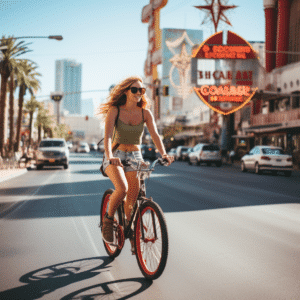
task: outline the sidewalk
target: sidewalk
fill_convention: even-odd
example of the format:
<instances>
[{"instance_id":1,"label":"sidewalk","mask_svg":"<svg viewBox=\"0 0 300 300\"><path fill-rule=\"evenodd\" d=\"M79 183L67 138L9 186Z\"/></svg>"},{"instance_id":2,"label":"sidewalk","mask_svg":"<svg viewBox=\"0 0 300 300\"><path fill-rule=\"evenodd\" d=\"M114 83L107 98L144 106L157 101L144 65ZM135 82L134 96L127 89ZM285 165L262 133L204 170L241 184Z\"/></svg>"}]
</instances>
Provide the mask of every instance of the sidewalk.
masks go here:
<instances>
[{"instance_id":1,"label":"sidewalk","mask_svg":"<svg viewBox=\"0 0 300 300\"><path fill-rule=\"evenodd\" d=\"M14 169L0 169L0 183L2 182L13 178L24 174L28 172L27 168L18 168Z\"/></svg>"}]
</instances>

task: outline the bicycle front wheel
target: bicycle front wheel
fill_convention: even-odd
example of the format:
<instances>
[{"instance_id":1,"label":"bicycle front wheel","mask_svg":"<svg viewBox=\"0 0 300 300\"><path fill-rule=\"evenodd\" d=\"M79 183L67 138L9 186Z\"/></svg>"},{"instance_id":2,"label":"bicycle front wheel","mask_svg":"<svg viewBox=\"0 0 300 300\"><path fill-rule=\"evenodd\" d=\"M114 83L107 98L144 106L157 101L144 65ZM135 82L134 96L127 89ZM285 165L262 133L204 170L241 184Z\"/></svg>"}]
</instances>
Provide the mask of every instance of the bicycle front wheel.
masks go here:
<instances>
[{"instance_id":1,"label":"bicycle front wheel","mask_svg":"<svg viewBox=\"0 0 300 300\"><path fill-rule=\"evenodd\" d=\"M142 205L140 209L140 213L135 224L135 240L136 256L139 267L145 278L153 280L158 278L164 270L167 262L169 244L168 240L167 225L161 208L154 202L148 201Z\"/></svg>"},{"instance_id":2,"label":"bicycle front wheel","mask_svg":"<svg viewBox=\"0 0 300 300\"><path fill-rule=\"evenodd\" d=\"M125 240L124 235L123 227L120 225L121 215L121 211L120 206L115 213L114 218L115 225L114 226L114 244L107 244L103 239L104 246L107 253L111 258L113 258L117 257L120 253L124 245ZM103 196L101 205L100 214L100 226L102 230L102 225L104 217L104 216L108 211L110 198L111 194L115 191L113 189L110 189L106 190Z\"/></svg>"}]
</instances>

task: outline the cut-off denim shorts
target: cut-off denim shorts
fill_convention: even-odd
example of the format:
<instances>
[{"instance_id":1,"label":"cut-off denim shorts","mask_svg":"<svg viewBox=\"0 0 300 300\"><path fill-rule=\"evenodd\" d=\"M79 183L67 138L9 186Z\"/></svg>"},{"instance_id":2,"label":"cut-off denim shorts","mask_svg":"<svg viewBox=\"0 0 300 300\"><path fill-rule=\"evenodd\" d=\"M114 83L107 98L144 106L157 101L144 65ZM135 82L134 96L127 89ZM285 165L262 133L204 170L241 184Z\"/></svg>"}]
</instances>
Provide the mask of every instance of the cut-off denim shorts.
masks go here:
<instances>
[{"instance_id":1,"label":"cut-off denim shorts","mask_svg":"<svg viewBox=\"0 0 300 300\"><path fill-rule=\"evenodd\" d=\"M142 155L140 151L133 151L127 152L119 150L116 150L113 154L114 157L119 157L121 161L126 159L132 159L138 161L143 161L143 159ZM124 172L135 171L134 167L137 167L137 162L133 162L133 167L131 166L123 166ZM107 161L106 155L103 162L103 169L105 173L105 169L109 166L110 163L108 159Z\"/></svg>"}]
</instances>

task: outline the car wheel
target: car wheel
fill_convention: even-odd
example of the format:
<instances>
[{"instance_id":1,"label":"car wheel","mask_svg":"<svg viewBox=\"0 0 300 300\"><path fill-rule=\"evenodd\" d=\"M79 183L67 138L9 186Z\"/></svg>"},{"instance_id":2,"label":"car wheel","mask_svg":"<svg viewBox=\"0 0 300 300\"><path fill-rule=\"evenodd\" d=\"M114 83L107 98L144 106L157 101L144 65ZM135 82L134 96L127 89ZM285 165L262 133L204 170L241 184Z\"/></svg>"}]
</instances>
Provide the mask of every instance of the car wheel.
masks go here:
<instances>
[{"instance_id":1,"label":"car wheel","mask_svg":"<svg viewBox=\"0 0 300 300\"><path fill-rule=\"evenodd\" d=\"M192 164L190 160L189 158L188 163L189 165L193 165Z\"/></svg>"},{"instance_id":2,"label":"car wheel","mask_svg":"<svg viewBox=\"0 0 300 300\"><path fill-rule=\"evenodd\" d=\"M37 167L37 170L42 170L43 169L43 165L37 165L36 169Z\"/></svg>"},{"instance_id":3,"label":"car wheel","mask_svg":"<svg viewBox=\"0 0 300 300\"><path fill-rule=\"evenodd\" d=\"M64 169L68 169L69 168L69 164L65 164L64 167Z\"/></svg>"},{"instance_id":4,"label":"car wheel","mask_svg":"<svg viewBox=\"0 0 300 300\"><path fill-rule=\"evenodd\" d=\"M259 175L262 174L262 170L261 172L258 162L256 162L255 167L255 173Z\"/></svg>"},{"instance_id":5,"label":"car wheel","mask_svg":"<svg viewBox=\"0 0 300 300\"><path fill-rule=\"evenodd\" d=\"M196 159L198 160L196 160L196 165L200 166L201 164L201 160Z\"/></svg>"},{"instance_id":6,"label":"car wheel","mask_svg":"<svg viewBox=\"0 0 300 300\"><path fill-rule=\"evenodd\" d=\"M285 171L284 174L286 177L290 177L292 173L292 171Z\"/></svg>"},{"instance_id":7,"label":"car wheel","mask_svg":"<svg viewBox=\"0 0 300 300\"><path fill-rule=\"evenodd\" d=\"M243 172L247 172L247 170L243 161L241 164L241 171Z\"/></svg>"},{"instance_id":8,"label":"car wheel","mask_svg":"<svg viewBox=\"0 0 300 300\"><path fill-rule=\"evenodd\" d=\"M217 167L221 167L222 166L222 162L217 162L216 165Z\"/></svg>"}]
</instances>

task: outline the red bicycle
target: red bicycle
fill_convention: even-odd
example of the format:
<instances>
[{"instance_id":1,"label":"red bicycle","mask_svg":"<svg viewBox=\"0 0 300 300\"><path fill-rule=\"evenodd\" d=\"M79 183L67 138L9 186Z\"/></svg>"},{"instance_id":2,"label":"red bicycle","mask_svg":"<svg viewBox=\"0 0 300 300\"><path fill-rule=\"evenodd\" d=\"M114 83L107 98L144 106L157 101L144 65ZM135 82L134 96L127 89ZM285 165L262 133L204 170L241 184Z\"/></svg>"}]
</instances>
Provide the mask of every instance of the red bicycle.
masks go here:
<instances>
[{"instance_id":1,"label":"red bicycle","mask_svg":"<svg viewBox=\"0 0 300 300\"><path fill-rule=\"evenodd\" d=\"M118 207L114 216L114 240L113 244L108 244L104 242L104 246L108 254L112 258L117 257L120 253L124 246L125 240L130 238L134 240L135 253L139 267L145 278L152 280L156 279L161 276L165 268L167 260L169 247L167 226L163 212L159 205L153 201L152 197L146 198L146 187L145 180L149 178L156 164L166 165L169 162L161 157L154 161L150 167L146 169L141 162L137 162L137 167L134 167L131 161L122 161L122 165L131 165L138 173L140 180L140 191L133 209L132 218L126 227L126 217L124 211L124 200ZM103 195L100 212L100 222L99 227L102 228L102 224L105 213L108 211L110 196L114 190L109 188Z\"/></svg>"}]
</instances>

